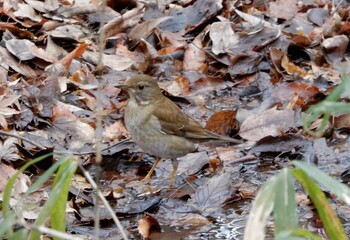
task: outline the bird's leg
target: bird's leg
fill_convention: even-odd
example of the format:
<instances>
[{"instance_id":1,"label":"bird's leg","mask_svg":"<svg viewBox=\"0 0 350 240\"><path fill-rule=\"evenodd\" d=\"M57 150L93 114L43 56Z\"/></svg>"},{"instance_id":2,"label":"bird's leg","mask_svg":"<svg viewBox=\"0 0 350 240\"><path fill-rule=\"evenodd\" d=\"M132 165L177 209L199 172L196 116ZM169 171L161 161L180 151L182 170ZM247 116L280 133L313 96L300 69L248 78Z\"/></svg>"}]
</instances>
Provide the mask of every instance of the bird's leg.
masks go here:
<instances>
[{"instance_id":1,"label":"bird's leg","mask_svg":"<svg viewBox=\"0 0 350 240\"><path fill-rule=\"evenodd\" d=\"M142 181L148 181L150 180L153 173L155 169L155 168L158 164L161 159L160 157L157 157L153 165L150 170L146 176Z\"/></svg>"},{"instance_id":2,"label":"bird's leg","mask_svg":"<svg viewBox=\"0 0 350 240\"><path fill-rule=\"evenodd\" d=\"M178 167L178 163L177 159L171 159L172 164L173 166L173 170L171 176L171 183L174 183Z\"/></svg>"},{"instance_id":3,"label":"bird's leg","mask_svg":"<svg viewBox=\"0 0 350 240\"><path fill-rule=\"evenodd\" d=\"M136 160L136 162L140 162L142 160L144 153L143 151Z\"/></svg>"}]
</instances>

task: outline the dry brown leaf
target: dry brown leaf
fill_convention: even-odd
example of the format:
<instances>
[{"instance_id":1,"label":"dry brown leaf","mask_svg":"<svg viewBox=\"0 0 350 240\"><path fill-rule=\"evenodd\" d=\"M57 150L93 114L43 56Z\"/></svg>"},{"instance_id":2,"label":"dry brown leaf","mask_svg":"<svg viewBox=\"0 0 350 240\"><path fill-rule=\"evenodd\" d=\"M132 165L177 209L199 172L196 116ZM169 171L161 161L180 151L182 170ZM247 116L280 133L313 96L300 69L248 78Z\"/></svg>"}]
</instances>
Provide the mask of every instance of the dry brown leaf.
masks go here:
<instances>
[{"instance_id":1,"label":"dry brown leaf","mask_svg":"<svg viewBox=\"0 0 350 240\"><path fill-rule=\"evenodd\" d=\"M9 137L1 142L0 143L0 159L3 160L9 161L13 161L21 159L21 158L18 154L18 150L15 144L19 144L19 139L11 137Z\"/></svg>"},{"instance_id":2,"label":"dry brown leaf","mask_svg":"<svg viewBox=\"0 0 350 240\"><path fill-rule=\"evenodd\" d=\"M21 113L21 112L13 108L12 107L13 104L18 100L20 96L18 95L1 95L0 98L0 125L4 128L6 129L8 127L7 124L6 118L8 117L12 117L13 115Z\"/></svg>"},{"instance_id":3,"label":"dry brown leaf","mask_svg":"<svg viewBox=\"0 0 350 240\"><path fill-rule=\"evenodd\" d=\"M269 13L275 17L288 20L288 19L292 19L297 14L298 8L297 3L299 2L296 0L277 0L277 1L269 3Z\"/></svg>"},{"instance_id":4,"label":"dry brown leaf","mask_svg":"<svg viewBox=\"0 0 350 240\"><path fill-rule=\"evenodd\" d=\"M229 172L224 172L219 175L214 176L207 181L205 185L198 187L195 193L195 198L194 196L196 207L201 211L216 211L216 209L220 208L221 204L230 196L231 192L231 178Z\"/></svg>"},{"instance_id":5,"label":"dry brown leaf","mask_svg":"<svg viewBox=\"0 0 350 240\"><path fill-rule=\"evenodd\" d=\"M32 77L36 76L36 72L30 67L29 66L22 63L19 63L5 48L1 47L0 48L0 56L3 60L0 64L3 67L7 69L10 67L15 71L23 75L28 77Z\"/></svg>"},{"instance_id":6,"label":"dry brown leaf","mask_svg":"<svg viewBox=\"0 0 350 240\"><path fill-rule=\"evenodd\" d=\"M229 72L231 76L242 75L246 75L254 73L258 71L258 67L261 62L262 58L263 60L263 55L254 51L248 51L248 52L238 55L234 58L232 60L230 66L229 64L228 72Z\"/></svg>"},{"instance_id":7,"label":"dry brown leaf","mask_svg":"<svg viewBox=\"0 0 350 240\"><path fill-rule=\"evenodd\" d=\"M75 119L76 117L70 110L67 104L61 102L55 106L53 106L52 111L53 111L53 115L52 115L51 119L54 120L57 118L65 117L66 118L71 118Z\"/></svg>"},{"instance_id":8,"label":"dry brown leaf","mask_svg":"<svg viewBox=\"0 0 350 240\"><path fill-rule=\"evenodd\" d=\"M54 56L58 59L60 59L68 54L68 52L62 47L55 43L52 39L50 35L48 35L47 39L46 52L47 52Z\"/></svg>"},{"instance_id":9,"label":"dry brown leaf","mask_svg":"<svg viewBox=\"0 0 350 240\"><path fill-rule=\"evenodd\" d=\"M93 188L89 182L88 182L84 176L77 174L76 173L72 179L71 184L71 185L76 188L80 190L92 189Z\"/></svg>"},{"instance_id":10,"label":"dry brown leaf","mask_svg":"<svg viewBox=\"0 0 350 240\"><path fill-rule=\"evenodd\" d=\"M338 116L334 117L334 127L337 128L341 128L350 129L350 114L348 113L349 114L345 114Z\"/></svg>"},{"instance_id":11,"label":"dry brown leaf","mask_svg":"<svg viewBox=\"0 0 350 240\"><path fill-rule=\"evenodd\" d=\"M137 25L129 32L129 36L135 43L139 41L142 38L146 38L152 33L153 29L163 22L167 20L173 18L171 17L165 16L167 17L162 17L150 20Z\"/></svg>"},{"instance_id":12,"label":"dry brown leaf","mask_svg":"<svg viewBox=\"0 0 350 240\"><path fill-rule=\"evenodd\" d=\"M52 127L49 131L50 138L57 140L60 145L70 150L79 150L87 146L91 146L95 141L95 129L88 124L83 122L78 119L66 118L56 118L54 122L52 123Z\"/></svg>"},{"instance_id":13,"label":"dry brown leaf","mask_svg":"<svg viewBox=\"0 0 350 240\"><path fill-rule=\"evenodd\" d=\"M17 179L17 180L13 188L12 195L13 197L20 198L19 195L27 190L30 183L29 177L25 174L21 173ZM0 162L0 192L3 192L8 181L10 177L16 173L16 170L12 167ZM1 193L0 199L2 199L2 195Z\"/></svg>"},{"instance_id":14,"label":"dry brown leaf","mask_svg":"<svg viewBox=\"0 0 350 240\"><path fill-rule=\"evenodd\" d=\"M40 22L42 19L42 17L38 14L36 12L31 6L27 4L19 3L18 5L18 9L14 12L14 16L22 18L28 18L36 22Z\"/></svg>"},{"instance_id":15,"label":"dry brown leaf","mask_svg":"<svg viewBox=\"0 0 350 240\"><path fill-rule=\"evenodd\" d=\"M233 129L237 129L238 128L237 123L235 116L236 116L236 111L228 110L224 110L226 111L217 112L212 115L208 120L206 124L206 129L217 133L223 135L229 135Z\"/></svg>"},{"instance_id":16,"label":"dry brown leaf","mask_svg":"<svg viewBox=\"0 0 350 240\"><path fill-rule=\"evenodd\" d=\"M281 73L283 72L283 69L281 65L281 61L284 55L284 52L274 47L270 48L269 47L269 51L271 60L275 67L278 72Z\"/></svg>"},{"instance_id":17,"label":"dry brown leaf","mask_svg":"<svg viewBox=\"0 0 350 240\"><path fill-rule=\"evenodd\" d=\"M218 155L220 160L223 161L233 161L241 156L240 151L236 149L231 147L216 147L215 149Z\"/></svg>"},{"instance_id":18,"label":"dry brown leaf","mask_svg":"<svg viewBox=\"0 0 350 240\"><path fill-rule=\"evenodd\" d=\"M246 118L243 122L240 129L239 134L242 138L248 140L257 141L267 136L277 136L283 131L287 131L292 128L297 126L295 118L295 112L290 109L279 110L275 107L264 112L252 115Z\"/></svg>"},{"instance_id":19,"label":"dry brown leaf","mask_svg":"<svg viewBox=\"0 0 350 240\"><path fill-rule=\"evenodd\" d=\"M68 69L71 63L74 58L78 58L82 56L88 46L88 44L79 44L77 47L66 56L59 61L66 69Z\"/></svg>"},{"instance_id":20,"label":"dry brown leaf","mask_svg":"<svg viewBox=\"0 0 350 240\"><path fill-rule=\"evenodd\" d=\"M284 55L282 58L281 65L287 73L293 76L298 76L304 78L306 75L307 77L307 72L306 72L298 66L294 64L294 63L290 61L287 55Z\"/></svg>"},{"instance_id":21,"label":"dry brown leaf","mask_svg":"<svg viewBox=\"0 0 350 240\"><path fill-rule=\"evenodd\" d=\"M324 22L329 16L328 9L320 8L312 8L307 11L307 16L309 20L319 26L322 26Z\"/></svg>"},{"instance_id":22,"label":"dry brown leaf","mask_svg":"<svg viewBox=\"0 0 350 240\"><path fill-rule=\"evenodd\" d=\"M174 96L178 96L182 94L189 94L190 90L190 81L186 78L182 76L174 76L174 81L168 82L162 82L158 85L162 86L160 87L165 90L169 93Z\"/></svg>"},{"instance_id":23,"label":"dry brown leaf","mask_svg":"<svg viewBox=\"0 0 350 240\"><path fill-rule=\"evenodd\" d=\"M36 46L35 45L34 43L26 39L11 39L6 41L6 47L8 51L18 58L23 61L32 59L36 56L32 53L32 47Z\"/></svg>"},{"instance_id":24,"label":"dry brown leaf","mask_svg":"<svg viewBox=\"0 0 350 240\"><path fill-rule=\"evenodd\" d=\"M283 102L288 101L290 105L289 109L290 108L294 108L294 106L305 106L305 104L317 94L319 93L319 89L315 86L314 85L300 82L292 82L288 83L282 84L273 89L272 96L279 102Z\"/></svg>"},{"instance_id":25,"label":"dry brown leaf","mask_svg":"<svg viewBox=\"0 0 350 240\"><path fill-rule=\"evenodd\" d=\"M123 71L127 69L137 62L133 59L117 56L119 55L111 55L103 54L103 64L108 67L114 70L119 71ZM87 51L83 54L83 58L87 61L97 65L98 61L98 57L99 53L97 52Z\"/></svg>"},{"instance_id":26,"label":"dry brown leaf","mask_svg":"<svg viewBox=\"0 0 350 240\"><path fill-rule=\"evenodd\" d=\"M201 49L203 48L202 41L207 33L204 29L193 41L193 42L188 45L188 47L185 52L183 62L183 66L184 70L195 70L201 72L206 72L207 68L207 64L205 63L206 59L206 53Z\"/></svg>"},{"instance_id":27,"label":"dry brown leaf","mask_svg":"<svg viewBox=\"0 0 350 240\"><path fill-rule=\"evenodd\" d=\"M145 217L139 220L138 225L138 230L141 235L145 238L148 238L150 234L151 230L155 230L160 231L160 226L157 220L153 217L149 215L146 215Z\"/></svg>"},{"instance_id":28,"label":"dry brown leaf","mask_svg":"<svg viewBox=\"0 0 350 240\"><path fill-rule=\"evenodd\" d=\"M52 37L60 38L65 39L70 39L78 41L79 40L83 38L87 37L90 32L89 30L79 25L75 24L70 24L72 25L67 24L66 25L60 26L49 32Z\"/></svg>"},{"instance_id":29,"label":"dry brown leaf","mask_svg":"<svg viewBox=\"0 0 350 240\"><path fill-rule=\"evenodd\" d=\"M176 172L181 173L185 174L184 175L188 176L192 175L196 173L206 164L208 164L209 160L209 159L208 155L206 151L199 151L201 152L190 153L184 156L185 157L178 158L179 164L178 171Z\"/></svg>"},{"instance_id":30,"label":"dry brown leaf","mask_svg":"<svg viewBox=\"0 0 350 240\"><path fill-rule=\"evenodd\" d=\"M226 50L233 46L238 45L239 41L240 38L238 34L235 34L231 26L231 24L227 19L226 21L213 23L210 28L209 35L212 41L213 46L212 47L212 52L217 55L222 53L226 53Z\"/></svg>"},{"instance_id":31,"label":"dry brown leaf","mask_svg":"<svg viewBox=\"0 0 350 240\"><path fill-rule=\"evenodd\" d=\"M100 32L104 30L106 35L106 38L112 37L112 36L122 32L129 28L130 27L135 25L139 23L141 18L142 18L142 9L140 8L134 8L129 11L125 12L122 16L118 16L114 18L105 24L100 30Z\"/></svg>"},{"instance_id":32,"label":"dry brown leaf","mask_svg":"<svg viewBox=\"0 0 350 240\"><path fill-rule=\"evenodd\" d=\"M322 43L323 51L327 60L330 64L334 64L334 61L338 60L342 58L346 52L349 42L349 38L345 35L338 35L331 38L329 38L325 39Z\"/></svg>"},{"instance_id":33,"label":"dry brown leaf","mask_svg":"<svg viewBox=\"0 0 350 240\"><path fill-rule=\"evenodd\" d=\"M118 120L113 123L113 124L106 126L104 131L102 135L110 140L125 138L127 136L129 136L129 134L123 122L124 121Z\"/></svg>"}]
</instances>

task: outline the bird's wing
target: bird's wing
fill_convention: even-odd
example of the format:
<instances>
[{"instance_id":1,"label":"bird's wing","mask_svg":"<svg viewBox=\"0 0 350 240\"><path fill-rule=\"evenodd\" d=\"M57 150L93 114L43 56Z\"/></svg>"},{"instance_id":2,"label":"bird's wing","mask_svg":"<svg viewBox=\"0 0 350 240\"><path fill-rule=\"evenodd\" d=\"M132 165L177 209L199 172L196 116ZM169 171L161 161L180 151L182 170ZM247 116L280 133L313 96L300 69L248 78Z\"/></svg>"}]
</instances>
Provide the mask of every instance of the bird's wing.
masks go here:
<instances>
[{"instance_id":1,"label":"bird's wing","mask_svg":"<svg viewBox=\"0 0 350 240\"><path fill-rule=\"evenodd\" d=\"M160 131L166 134L174 135L194 139L216 139L219 137L208 134L208 131L201 126L197 121L183 113L178 106L169 99L165 98L163 104L161 104L162 108L156 107L153 110L153 116L159 121L160 127Z\"/></svg>"}]
</instances>

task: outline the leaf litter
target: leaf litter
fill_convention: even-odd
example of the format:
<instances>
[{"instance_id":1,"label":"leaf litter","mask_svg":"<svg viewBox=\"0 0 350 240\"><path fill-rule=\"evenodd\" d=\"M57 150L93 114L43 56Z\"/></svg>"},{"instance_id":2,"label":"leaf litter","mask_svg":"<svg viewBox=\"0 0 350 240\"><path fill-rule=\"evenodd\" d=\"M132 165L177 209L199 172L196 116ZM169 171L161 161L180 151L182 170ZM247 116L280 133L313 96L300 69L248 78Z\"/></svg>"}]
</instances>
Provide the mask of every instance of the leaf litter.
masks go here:
<instances>
[{"instance_id":1,"label":"leaf litter","mask_svg":"<svg viewBox=\"0 0 350 240\"><path fill-rule=\"evenodd\" d=\"M57 1L30 1L0 3L1 14L0 81L1 170L8 175L1 174L1 188L14 171L34 157L54 151L54 158L44 159L44 164L35 166L20 176L12 201L20 197L23 190L49 166L60 157L56 151L79 154L84 166L92 172L94 168L94 153L96 122L98 83L102 86L101 102L103 121L103 175L101 189L121 219L123 225L131 238L170 239L212 238L241 239L251 202L261 185L293 159L305 159L338 179L347 180L349 173L348 148L349 114L335 114L322 138L314 139L302 131L301 116L308 107L322 100L342 81L340 77L344 70L348 72L349 44L348 2L314 1L277 1L264 4L258 1L248 4L238 1L206 0L184 1L141 1L121 1L109 2L104 17L105 25L100 29L100 2L84 0L61 2ZM174 189L169 188L170 160L162 161L156 168L155 174L149 183L140 182L152 165L154 158L145 154L130 140L122 120L126 94L115 87L129 77L142 72L154 76L166 95L210 130L244 140L246 145L237 149L227 145L208 144L200 146L198 152L189 154L181 159ZM91 185L85 184L78 171L70 191L67 231L86 238L92 233L93 207ZM31 194L28 204L37 207L27 209L25 219L35 219L40 209L40 203L49 193L50 181L46 186ZM120 237L106 211L102 208L101 217L103 224L100 239L115 239ZM306 196L298 195L306 227L317 229L311 220L312 210L306 205ZM97 69L99 51L97 43L99 32L105 30L106 42L103 52L103 69ZM342 217L349 221L349 207L340 206ZM342 96L341 101L348 102L348 96Z\"/></svg>"}]
</instances>

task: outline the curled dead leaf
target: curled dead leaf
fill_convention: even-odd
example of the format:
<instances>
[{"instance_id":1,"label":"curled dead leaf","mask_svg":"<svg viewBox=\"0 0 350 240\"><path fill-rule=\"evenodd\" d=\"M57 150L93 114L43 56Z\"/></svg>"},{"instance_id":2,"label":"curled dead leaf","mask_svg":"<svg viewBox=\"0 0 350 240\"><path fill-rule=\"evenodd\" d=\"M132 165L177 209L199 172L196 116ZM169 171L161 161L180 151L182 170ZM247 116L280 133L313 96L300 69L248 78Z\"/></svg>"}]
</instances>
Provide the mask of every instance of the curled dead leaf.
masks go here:
<instances>
[{"instance_id":1,"label":"curled dead leaf","mask_svg":"<svg viewBox=\"0 0 350 240\"><path fill-rule=\"evenodd\" d=\"M150 215L146 215L145 217L139 220L138 225L139 225L138 228L139 233L145 238L148 238L152 230L156 231L160 231L161 228L158 222L155 218Z\"/></svg>"}]
</instances>

